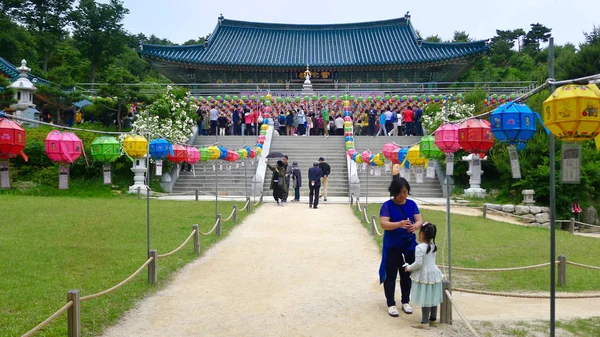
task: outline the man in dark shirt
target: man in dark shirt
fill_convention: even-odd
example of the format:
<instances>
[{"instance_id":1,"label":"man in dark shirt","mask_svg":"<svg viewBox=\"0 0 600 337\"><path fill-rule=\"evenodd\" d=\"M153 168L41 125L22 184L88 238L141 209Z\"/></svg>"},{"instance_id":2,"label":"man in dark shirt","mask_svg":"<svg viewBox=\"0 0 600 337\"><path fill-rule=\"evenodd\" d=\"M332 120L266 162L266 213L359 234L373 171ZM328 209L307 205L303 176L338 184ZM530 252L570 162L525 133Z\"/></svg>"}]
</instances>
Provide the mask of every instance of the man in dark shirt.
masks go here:
<instances>
[{"instance_id":1,"label":"man in dark shirt","mask_svg":"<svg viewBox=\"0 0 600 337\"><path fill-rule=\"evenodd\" d=\"M368 118L369 134L370 136L374 136L375 134L375 127L377 115L377 111L375 108L374 104L371 104L370 108L368 112Z\"/></svg>"},{"instance_id":2,"label":"man in dark shirt","mask_svg":"<svg viewBox=\"0 0 600 337\"><path fill-rule=\"evenodd\" d=\"M309 207L316 209L319 201L319 190L321 186L320 180L322 176L322 171L319 166L321 164L318 162L314 162L312 167L308 170L309 190L310 190L309 195Z\"/></svg>"},{"instance_id":3,"label":"man in dark shirt","mask_svg":"<svg viewBox=\"0 0 600 337\"><path fill-rule=\"evenodd\" d=\"M324 201L327 201L328 178L328 177L331 172L331 169L329 164L325 162L323 157L319 157L319 167L322 171L321 186L323 190L322 196L324 197ZM321 197L320 194L319 197Z\"/></svg>"},{"instance_id":4,"label":"man in dark shirt","mask_svg":"<svg viewBox=\"0 0 600 337\"><path fill-rule=\"evenodd\" d=\"M241 111L238 106L237 103L234 107L234 110L232 116L233 130L233 134L236 135L241 135Z\"/></svg>"},{"instance_id":5,"label":"man in dark shirt","mask_svg":"<svg viewBox=\"0 0 600 337\"><path fill-rule=\"evenodd\" d=\"M421 120L423 113L423 111L420 105L416 105L416 109L414 112L414 124L413 126L414 130L413 130L417 137L418 136L423 136L423 132Z\"/></svg>"}]
</instances>

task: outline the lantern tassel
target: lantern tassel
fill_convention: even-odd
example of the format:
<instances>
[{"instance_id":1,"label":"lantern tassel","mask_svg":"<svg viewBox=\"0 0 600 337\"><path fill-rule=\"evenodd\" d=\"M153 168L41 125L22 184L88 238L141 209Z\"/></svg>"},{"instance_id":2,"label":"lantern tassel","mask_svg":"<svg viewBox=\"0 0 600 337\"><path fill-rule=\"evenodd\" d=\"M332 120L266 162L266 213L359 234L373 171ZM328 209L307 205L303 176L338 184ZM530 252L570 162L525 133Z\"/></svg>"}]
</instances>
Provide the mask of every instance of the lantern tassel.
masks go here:
<instances>
[{"instance_id":1,"label":"lantern tassel","mask_svg":"<svg viewBox=\"0 0 600 337\"><path fill-rule=\"evenodd\" d=\"M536 112L533 113L535 114L537 119L543 127L546 133L549 134L550 134L550 131L549 130L545 125L541 118L540 114Z\"/></svg>"},{"instance_id":2,"label":"lantern tassel","mask_svg":"<svg viewBox=\"0 0 600 337\"><path fill-rule=\"evenodd\" d=\"M19 153L25 161L26 162L28 162L28 156L22 151Z\"/></svg>"}]
</instances>

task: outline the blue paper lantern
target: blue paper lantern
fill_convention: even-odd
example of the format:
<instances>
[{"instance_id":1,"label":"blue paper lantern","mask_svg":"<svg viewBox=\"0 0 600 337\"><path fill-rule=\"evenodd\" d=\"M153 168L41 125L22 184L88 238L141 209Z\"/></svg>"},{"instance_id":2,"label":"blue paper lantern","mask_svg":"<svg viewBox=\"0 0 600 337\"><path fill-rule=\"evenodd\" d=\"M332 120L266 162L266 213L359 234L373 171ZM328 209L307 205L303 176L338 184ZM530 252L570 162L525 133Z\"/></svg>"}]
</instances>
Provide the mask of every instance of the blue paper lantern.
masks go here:
<instances>
[{"instance_id":1,"label":"blue paper lantern","mask_svg":"<svg viewBox=\"0 0 600 337\"><path fill-rule=\"evenodd\" d=\"M346 137L345 138L345 142L352 141L354 141L354 138L352 136L348 136Z\"/></svg>"},{"instance_id":2,"label":"blue paper lantern","mask_svg":"<svg viewBox=\"0 0 600 337\"><path fill-rule=\"evenodd\" d=\"M538 113L534 112L525 104L521 103L512 102L500 105L490 116L491 131L497 141L513 145L517 145L518 149L523 149L526 142L536 133L536 119L540 118Z\"/></svg>"},{"instance_id":3,"label":"blue paper lantern","mask_svg":"<svg viewBox=\"0 0 600 337\"><path fill-rule=\"evenodd\" d=\"M226 148L222 146L218 146L219 150L220 150L220 154L219 159L225 159L227 157L228 153L228 152L227 148Z\"/></svg>"},{"instance_id":4,"label":"blue paper lantern","mask_svg":"<svg viewBox=\"0 0 600 337\"><path fill-rule=\"evenodd\" d=\"M409 168L410 166L410 162L409 164L408 160L405 160L407 156L409 149L410 148L401 148L398 152L398 159L400 163L404 162L404 166L405 168Z\"/></svg>"},{"instance_id":5,"label":"blue paper lantern","mask_svg":"<svg viewBox=\"0 0 600 337\"><path fill-rule=\"evenodd\" d=\"M149 146L149 152L152 158L157 159L161 159L167 157L168 154L174 155L172 146L166 139L158 138L150 141Z\"/></svg>"}]
</instances>

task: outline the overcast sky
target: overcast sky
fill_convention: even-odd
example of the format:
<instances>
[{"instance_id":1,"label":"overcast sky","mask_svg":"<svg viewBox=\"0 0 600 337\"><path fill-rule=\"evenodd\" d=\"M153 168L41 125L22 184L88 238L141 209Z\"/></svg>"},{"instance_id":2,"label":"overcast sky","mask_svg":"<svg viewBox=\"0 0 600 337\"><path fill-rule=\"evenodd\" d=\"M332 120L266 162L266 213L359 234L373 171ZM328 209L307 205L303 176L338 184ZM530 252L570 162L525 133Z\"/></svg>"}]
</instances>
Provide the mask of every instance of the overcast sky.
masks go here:
<instances>
[{"instance_id":1,"label":"overcast sky","mask_svg":"<svg viewBox=\"0 0 600 337\"><path fill-rule=\"evenodd\" d=\"M570 42L576 45L584 41L583 32L591 32L594 26L600 26L600 0L505 0L493 1L471 0L415 0L411 1L391 0L335 1L313 0L288 1L262 0L124 0L125 6L131 11L124 21L125 29L132 33L154 34L180 44L188 40L207 35L214 30L220 12L228 19L261 22L303 24L320 24L374 21L402 17L409 10L411 15L413 27L421 32L422 36L438 35L444 40L451 40L454 31L466 31L473 39L487 39L493 37L497 28L502 30L522 28L527 32L530 24L538 22L552 29L552 34L555 38L555 44L564 44Z\"/></svg>"}]
</instances>

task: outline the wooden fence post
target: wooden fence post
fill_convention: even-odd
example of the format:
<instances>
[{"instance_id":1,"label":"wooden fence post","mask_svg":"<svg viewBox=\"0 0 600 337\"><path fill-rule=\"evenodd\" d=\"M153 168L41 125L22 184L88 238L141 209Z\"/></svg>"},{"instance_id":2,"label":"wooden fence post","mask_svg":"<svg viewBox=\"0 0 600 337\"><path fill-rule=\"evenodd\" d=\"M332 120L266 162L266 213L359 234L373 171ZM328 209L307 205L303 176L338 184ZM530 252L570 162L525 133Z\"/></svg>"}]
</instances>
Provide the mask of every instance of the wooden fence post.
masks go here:
<instances>
[{"instance_id":1,"label":"wooden fence post","mask_svg":"<svg viewBox=\"0 0 600 337\"><path fill-rule=\"evenodd\" d=\"M222 216L223 215L219 214L217 216L217 221L216 234L217 236L221 236L222 224Z\"/></svg>"},{"instance_id":2,"label":"wooden fence post","mask_svg":"<svg viewBox=\"0 0 600 337\"><path fill-rule=\"evenodd\" d=\"M195 190L195 201L198 201L199 199L199 191L197 187Z\"/></svg>"},{"instance_id":3,"label":"wooden fence post","mask_svg":"<svg viewBox=\"0 0 600 337\"><path fill-rule=\"evenodd\" d=\"M73 305L67 310L68 330L68 337L81 337L80 307L80 290L72 289L67 292L67 302L73 301Z\"/></svg>"},{"instance_id":4,"label":"wooden fence post","mask_svg":"<svg viewBox=\"0 0 600 337\"><path fill-rule=\"evenodd\" d=\"M487 208L486 204L484 204L483 209L483 218L486 218L487 216Z\"/></svg>"},{"instance_id":5,"label":"wooden fence post","mask_svg":"<svg viewBox=\"0 0 600 337\"><path fill-rule=\"evenodd\" d=\"M572 234L574 234L575 220L574 218L570 218L569 227L569 232Z\"/></svg>"},{"instance_id":6,"label":"wooden fence post","mask_svg":"<svg viewBox=\"0 0 600 337\"><path fill-rule=\"evenodd\" d=\"M194 223L193 228L195 231L194 236L193 234L194 246L194 252L196 255L200 255L200 250L199 229L199 225Z\"/></svg>"},{"instance_id":7,"label":"wooden fence post","mask_svg":"<svg viewBox=\"0 0 600 337\"><path fill-rule=\"evenodd\" d=\"M246 210L249 214L251 211L251 204L250 199L248 196L246 199L247 207L246 205Z\"/></svg>"},{"instance_id":8,"label":"wooden fence post","mask_svg":"<svg viewBox=\"0 0 600 337\"><path fill-rule=\"evenodd\" d=\"M158 255L156 250L150 250L150 252L149 257L153 257L153 259L148 266L148 283L151 284L156 284L157 282L157 277L158 265L157 267L158 259Z\"/></svg>"},{"instance_id":9,"label":"wooden fence post","mask_svg":"<svg viewBox=\"0 0 600 337\"><path fill-rule=\"evenodd\" d=\"M558 280L559 286L564 287L566 286L566 267L567 263L566 262L567 260L565 255L559 255L558 260L559 258L558 278Z\"/></svg>"},{"instance_id":10,"label":"wooden fence post","mask_svg":"<svg viewBox=\"0 0 600 337\"><path fill-rule=\"evenodd\" d=\"M451 282L445 279L442 280L443 286L443 303L439 306L441 307L440 312L441 310L440 317L440 323L446 324L448 325L452 325L452 305L450 300L445 291L448 290L451 292Z\"/></svg>"},{"instance_id":11,"label":"wooden fence post","mask_svg":"<svg viewBox=\"0 0 600 337\"><path fill-rule=\"evenodd\" d=\"M237 204L234 204L233 207L233 222L236 223L237 223Z\"/></svg>"},{"instance_id":12,"label":"wooden fence post","mask_svg":"<svg viewBox=\"0 0 600 337\"><path fill-rule=\"evenodd\" d=\"M375 215L372 215L371 222L371 235L374 236L375 234L375 228L376 224Z\"/></svg>"}]
</instances>

